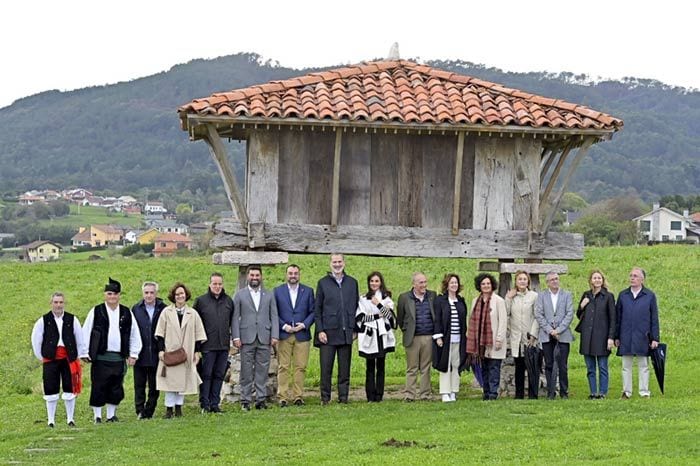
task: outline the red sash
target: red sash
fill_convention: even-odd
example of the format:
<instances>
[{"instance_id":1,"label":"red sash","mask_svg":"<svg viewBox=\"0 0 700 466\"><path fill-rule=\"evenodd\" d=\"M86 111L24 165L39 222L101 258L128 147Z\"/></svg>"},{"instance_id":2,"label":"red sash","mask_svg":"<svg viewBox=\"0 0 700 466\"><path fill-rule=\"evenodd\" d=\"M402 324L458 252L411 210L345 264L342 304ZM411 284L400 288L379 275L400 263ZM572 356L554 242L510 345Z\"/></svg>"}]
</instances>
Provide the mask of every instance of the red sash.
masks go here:
<instances>
[{"instance_id":1,"label":"red sash","mask_svg":"<svg viewBox=\"0 0 700 466\"><path fill-rule=\"evenodd\" d=\"M69 362L69 368L71 376L72 393L76 395L80 394L82 389L82 367L79 359ZM66 348L63 346L57 346L56 352L54 360L68 359L68 354ZM43 358L44 363L53 361L51 359Z\"/></svg>"}]
</instances>

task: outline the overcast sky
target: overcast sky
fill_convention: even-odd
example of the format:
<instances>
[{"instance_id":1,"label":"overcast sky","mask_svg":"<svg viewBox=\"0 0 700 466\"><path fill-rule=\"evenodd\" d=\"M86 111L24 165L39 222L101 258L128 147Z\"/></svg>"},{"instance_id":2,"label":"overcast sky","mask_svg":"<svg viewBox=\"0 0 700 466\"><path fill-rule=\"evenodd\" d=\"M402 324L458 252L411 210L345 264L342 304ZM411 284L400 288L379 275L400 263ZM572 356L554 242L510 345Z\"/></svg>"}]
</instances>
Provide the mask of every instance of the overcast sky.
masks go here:
<instances>
[{"instance_id":1,"label":"overcast sky","mask_svg":"<svg viewBox=\"0 0 700 466\"><path fill-rule=\"evenodd\" d=\"M288 2L240 1L61 0L23 0L3 3L0 25L0 108L19 98L52 89L66 90L125 81L153 74L196 58L210 58L242 52L254 52L288 67L326 66L353 63L387 55L392 43L399 42L401 58L440 59L459 59L511 71L569 71L597 77L618 79L627 76L655 79L673 85L700 88L700 21L699 8L694 1L600 0L511 0L436 2L364 0Z\"/></svg>"}]
</instances>

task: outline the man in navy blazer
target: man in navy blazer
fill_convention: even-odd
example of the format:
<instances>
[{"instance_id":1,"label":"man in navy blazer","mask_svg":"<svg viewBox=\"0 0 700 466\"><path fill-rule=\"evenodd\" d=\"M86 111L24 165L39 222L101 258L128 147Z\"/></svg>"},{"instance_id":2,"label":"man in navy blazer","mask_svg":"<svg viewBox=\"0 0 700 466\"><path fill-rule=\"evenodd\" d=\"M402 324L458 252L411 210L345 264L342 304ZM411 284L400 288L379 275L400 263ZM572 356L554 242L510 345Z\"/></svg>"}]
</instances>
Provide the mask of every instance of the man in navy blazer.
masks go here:
<instances>
[{"instance_id":1,"label":"man in navy blazer","mask_svg":"<svg viewBox=\"0 0 700 466\"><path fill-rule=\"evenodd\" d=\"M305 374L310 352L311 338L310 328L314 320L314 294L313 289L300 283L300 269L298 265L292 264L286 268L286 282L273 290L278 310L280 339L277 350L278 362L278 399L280 407L286 407L290 403L299 406L304 405L303 392ZM290 373L293 374L290 395Z\"/></svg>"},{"instance_id":2,"label":"man in navy blazer","mask_svg":"<svg viewBox=\"0 0 700 466\"><path fill-rule=\"evenodd\" d=\"M546 275L548 289L539 293L535 305L535 317L539 325L539 339L542 345L545 361L545 374L547 379L548 399L554 399L556 395L556 380L553 374L553 368L555 360L555 348L559 353L558 364L560 397L564 399L568 398L568 364L569 347L574 338L570 328L574 313L571 293L560 288L559 274L551 272Z\"/></svg>"},{"instance_id":3,"label":"man in navy blazer","mask_svg":"<svg viewBox=\"0 0 700 466\"><path fill-rule=\"evenodd\" d=\"M260 266L250 265L247 272L247 287L238 291L233 298L234 309L231 332L234 346L240 349L241 359L240 383L241 389L241 406L244 411L249 411L252 398L253 384L256 392L255 409L266 409L267 383L272 347L276 345L279 337L278 316L276 304L273 294L262 287L262 271Z\"/></svg>"}]
</instances>

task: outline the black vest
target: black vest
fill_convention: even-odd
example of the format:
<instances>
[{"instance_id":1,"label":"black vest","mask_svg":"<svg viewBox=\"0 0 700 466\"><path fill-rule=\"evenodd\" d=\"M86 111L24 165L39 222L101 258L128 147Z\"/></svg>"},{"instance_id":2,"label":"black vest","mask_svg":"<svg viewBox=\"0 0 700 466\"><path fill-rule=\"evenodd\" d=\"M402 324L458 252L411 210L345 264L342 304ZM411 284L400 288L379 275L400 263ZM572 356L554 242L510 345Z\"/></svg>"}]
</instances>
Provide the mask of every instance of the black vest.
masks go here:
<instances>
[{"instance_id":1,"label":"black vest","mask_svg":"<svg viewBox=\"0 0 700 466\"><path fill-rule=\"evenodd\" d=\"M106 353L109 328L109 318L107 314L106 304L102 303L94 307L93 328L90 336L89 349L89 354L91 359L95 359L97 355ZM119 331L121 342L120 355L125 358L129 357L130 337L132 323L131 314L129 308L120 304L119 307Z\"/></svg>"},{"instance_id":2,"label":"black vest","mask_svg":"<svg viewBox=\"0 0 700 466\"><path fill-rule=\"evenodd\" d=\"M41 351L42 356L47 359L54 360L59 340L59 331L54 318L53 313L50 311L43 316L44 330ZM73 361L78 358L77 347L74 332L74 316L64 311L62 329L62 339L68 354L68 360Z\"/></svg>"}]
</instances>

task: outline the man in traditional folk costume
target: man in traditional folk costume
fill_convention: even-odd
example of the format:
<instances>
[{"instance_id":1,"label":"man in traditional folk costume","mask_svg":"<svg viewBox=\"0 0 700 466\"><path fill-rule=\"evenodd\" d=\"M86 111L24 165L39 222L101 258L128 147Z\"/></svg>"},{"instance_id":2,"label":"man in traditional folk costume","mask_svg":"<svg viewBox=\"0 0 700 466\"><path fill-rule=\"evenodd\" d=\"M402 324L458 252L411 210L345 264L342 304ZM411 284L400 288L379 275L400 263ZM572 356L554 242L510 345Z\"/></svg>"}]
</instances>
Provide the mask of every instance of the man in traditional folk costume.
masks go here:
<instances>
[{"instance_id":1,"label":"man in traditional folk costume","mask_svg":"<svg viewBox=\"0 0 700 466\"><path fill-rule=\"evenodd\" d=\"M31 338L34 354L43 364L43 385L48 417L48 426L53 428L55 424L55 418L61 385L63 390L62 397L64 401L68 426L75 427L74 417L75 403L76 396L80 393L82 384L82 374L80 358L87 356L87 350L84 344L83 336L80 323L78 318L64 310L65 299L63 293L57 292L52 295L51 302L51 310L36 321L32 333Z\"/></svg>"},{"instance_id":2,"label":"man in traditional folk costume","mask_svg":"<svg viewBox=\"0 0 700 466\"><path fill-rule=\"evenodd\" d=\"M142 343L138 326L130 309L120 304L121 284L109 277L109 282L105 287L105 301L91 309L87 316L83 330L84 338L88 345L89 359L92 363L91 372L91 388L90 405L93 409L95 424L102 423L102 407L106 405L107 422L117 422L116 410L124 395L123 383L127 367L134 365L142 348Z\"/></svg>"}]
</instances>

